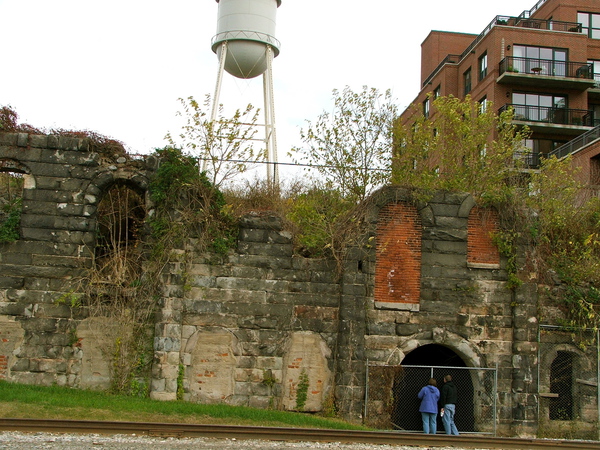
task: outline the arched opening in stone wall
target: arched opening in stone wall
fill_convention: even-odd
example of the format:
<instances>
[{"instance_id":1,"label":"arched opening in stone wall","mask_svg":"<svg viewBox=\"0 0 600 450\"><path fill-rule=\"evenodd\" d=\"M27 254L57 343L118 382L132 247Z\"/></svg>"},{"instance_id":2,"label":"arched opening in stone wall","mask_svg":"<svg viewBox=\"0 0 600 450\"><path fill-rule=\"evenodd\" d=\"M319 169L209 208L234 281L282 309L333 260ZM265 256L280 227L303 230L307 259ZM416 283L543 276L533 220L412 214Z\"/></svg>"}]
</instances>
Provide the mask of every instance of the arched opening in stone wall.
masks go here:
<instances>
[{"instance_id":1,"label":"arched opening in stone wall","mask_svg":"<svg viewBox=\"0 0 600 450\"><path fill-rule=\"evenodd\" d=\"M141 194L126 184L117 182L108 188L98 205L96 227L95 265L97 278L96 282L119 286L128 286L138 281L142 271L141 233L146 213L144 198Z\"/></svg>"},{"instance_id":2,"label":"arched opening in stone wall","mask_svg":"<svg viewBox=\"0 0 600 450\"><path fill-rule=\"evenodd\" d=\"M0 161L0 243L12 242L20 238L20 220L22 208L22 200L25 181L25 177L23 173L13 170L5 164L6 161Z\"/></svg>"},{"instance_id":3,"label":"arched opening in stone wall","mask_svg":"<svg viewBox=\"0 0 600 450\"><path fill-rule=\"evenodd\" d=\"M467 370L459 370L466 367L464 360L450 348L437 344L428 344L417 348L406 355L395 377L393 388L394 409L392 415L392 421L395 429L417 431L422 429L421 416L419 412L420 401L417 396L422 387L426 385L431 377L433 367L433 376L436 380L439 389L443 386L443 377L448 374L452 376L454 384L457 386L458 396L455 421L458 429L463 432L475 431L474 400L474 390L471 375ZM442 418L438 416L438 431L443 431ZM404 367L406 366L420 366L418 367Z\"/></svg>"},{"instance_id":4,"label":"arched opening in stone wall","mask_svg":"<svg viewBox=\"0 0 600 450\"><path fill-rule=\"evenodd\" d=\"M550 371L550 392L559 396L550 399L549 412L549 418L552 420L572 420L574 415L573 392L573 353L566 351L558 351L556 356L551 364Z\"/></svg>"}]
</instances>

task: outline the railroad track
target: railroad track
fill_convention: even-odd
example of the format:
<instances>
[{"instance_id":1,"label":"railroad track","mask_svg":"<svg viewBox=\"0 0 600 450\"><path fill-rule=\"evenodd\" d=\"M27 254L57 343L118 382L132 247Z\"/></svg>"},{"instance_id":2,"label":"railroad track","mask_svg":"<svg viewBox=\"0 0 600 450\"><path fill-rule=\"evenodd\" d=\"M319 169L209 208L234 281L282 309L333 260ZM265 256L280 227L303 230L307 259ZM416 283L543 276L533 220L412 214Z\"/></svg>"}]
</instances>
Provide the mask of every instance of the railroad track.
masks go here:
<instances>
[{"instance_id":1,"label":"railroad track","mask_svg":"<svg viewBox=\"0 0 600 450\"><path fill-rule=\"evenodd\" d=\"M110 435L119 434L132 434L165 437L203 437L227 439L252 439L261 440L358 443L437 447L452 446L466 448L509 449L527 450L532 449L567 449L580 450L584 448L589 450L600 449L600 442L557 440L484 437L477 435L463 435L457 436L433 435L380 431L335 430L295 428L255 427L225 425L179 424L136 422L118 422L63 420L25 419L5 419L0 419L0 431L71 433L89 434L93 433Z\"/></svg>"}]
</instances>

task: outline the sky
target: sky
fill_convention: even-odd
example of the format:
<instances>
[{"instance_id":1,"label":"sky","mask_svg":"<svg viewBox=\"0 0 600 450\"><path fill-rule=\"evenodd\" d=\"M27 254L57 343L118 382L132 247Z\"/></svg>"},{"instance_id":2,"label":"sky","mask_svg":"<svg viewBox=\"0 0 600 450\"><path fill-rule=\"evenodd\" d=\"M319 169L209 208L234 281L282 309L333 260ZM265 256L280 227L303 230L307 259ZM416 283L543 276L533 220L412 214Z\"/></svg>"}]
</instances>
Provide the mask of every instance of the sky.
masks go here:
<instances>
[{"instance_id":1,"label":"sky","mask_svg":"<svg viewBox=\"0 0 600 450\"><path fill-rule=\"evenodd\" d=\"M181 126L175 114L182 109L178 99L192 96L199 100L214 93L219 62L209 46L216 31L218 4L211 0L0 0L0 21L4 42L0 58L0 106L10 105L19 114L19 122L46 129L55 128L93 131L123 142L130 153L146 154L167 144L163 137L169 132L176 134ZM423 2L400 0L359 1L355 0L283 0L277 11L276 37L281 43L281 53L273 62L274 93L279 161L290 161L285 155L292 146L301 146L300 129L324 112L332 109L332 90L348 86L357 92L365 85L383 92L390 89L400 112L409 106L420 90L420 46L431 30L438 30L478 34L498 15L516 16L534 6L535 0L505 0L498 2L475 0L430 0ZM227 112L242 109L249 103L262 109L262 77L242 81L225 73L220 100ZM283 167L279 177L287 176Z\"/></svg>"}]
</instances>

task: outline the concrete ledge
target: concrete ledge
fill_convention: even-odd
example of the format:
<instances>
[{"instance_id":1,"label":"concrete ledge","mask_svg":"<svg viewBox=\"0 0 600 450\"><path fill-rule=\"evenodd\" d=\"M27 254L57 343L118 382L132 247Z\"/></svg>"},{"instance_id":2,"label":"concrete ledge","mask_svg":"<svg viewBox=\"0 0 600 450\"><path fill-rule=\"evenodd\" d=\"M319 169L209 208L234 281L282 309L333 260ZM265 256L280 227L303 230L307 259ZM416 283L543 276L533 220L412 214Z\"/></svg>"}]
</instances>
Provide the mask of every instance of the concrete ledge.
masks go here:
<instances>
[{"instance_id":1,"label":"concrete ledge","mask_svg":"<svg viewBox=\"0 0 600 450\"><path fill-rule=\"evenodd\" d=\"M414 303L401 303L383 302L379 302L375 301L375 307L379 309L397 310L418 312L420 309L420 304Z\"/></svg>"},{"instance_id":2,"label":"concrete ledge","mask_svg":"<svg viewBox=\"0 0 600 450\"><path fill-rule=\"evenodd\" d=\"M481 269L491 269L496 270L500 269L500 264L488 263L473 263L467 262L467 266L468 268Z\"/></svg>"}]
</instances>

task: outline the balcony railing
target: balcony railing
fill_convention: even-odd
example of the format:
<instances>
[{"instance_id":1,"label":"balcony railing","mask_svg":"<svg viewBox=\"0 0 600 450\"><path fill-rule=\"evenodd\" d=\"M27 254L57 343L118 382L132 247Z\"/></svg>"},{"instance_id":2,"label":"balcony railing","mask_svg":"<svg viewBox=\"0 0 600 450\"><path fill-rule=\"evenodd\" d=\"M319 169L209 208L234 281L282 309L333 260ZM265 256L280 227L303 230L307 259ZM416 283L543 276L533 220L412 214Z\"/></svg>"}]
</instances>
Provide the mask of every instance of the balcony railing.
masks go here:
<instances>
[{"instance_id":1,"label":"balcony railing","mask_svg":"<svg viewBox=\"0 0 600 450\"><path fill-rule=\"evenodd\" d=\"M586 126L591 127L594 123L594 115L593 111L587 110L549 107L533 106L513 104L506 104L499 109L499 114L511 108L513 109L513 120L562 125Z\"/></svg>"},{"instance_id":2,"label":"balcony railing","mask_svg":"<svg viewBox=\"0 0 600 450\"><path fill-rule=\"evenodd\" d=\"M538 152L516 152L513 154L513 158L520 161L523 167L529 169L536 169L540 167L540 163L542 154Z\"/></svg>"},{"instance_id":3,"label":"balcony railing","mask_svg":"<svg viewBox=\"0 0 600 450\"><path fill-rule=\"evenodd\" d=\"M499 25L517 27L564 32L581 33L582 31L582 25L577 22L571 22L557 21L550 19L536 19L528 17L518 16L520 17L502 16L497 16L494 25Z\"/></svg>"},{"instance_id":4,"label":"balcony railing","mask_svg":"<svg viewBox=\"0 0 600 450\"><path fill-rule=\"evenodd\" d=\"M594 78L593 65L586 62L572 62L541 59L516 57L510 56L505 58L500 62L499 69L500 76L506 72L529 74L544 76L579 78L593 80Z\"/></svg>"},{"instance_id":5,"label":"balcony railing","mask_svg":"<svg viewBox=\"0 0 600 450\"><path fill-rule=\"evenodd\" d=\"M550 20L534 19L521 17L501 16L496 16L488 25L467 48L461 55L461 59L468 55L475 46L490 32L493 27L498 25L507 26L528 28L544 30L558 31L578 33L582 33L582 25L576 22L566 22Z\"/></svg>"},{"instance_id":6,"label":"balcony railing","mask_svg":"<svg viewBox=\"0 0 600 450\"><path fill-rule=\"evenodd\" d=\"M590 143L600 138L600 126L596 126L596 127L590 130L574 139L550 152L548 156L555 156L560 159L586 146Z\"/></svg>"}]
</instances>

